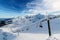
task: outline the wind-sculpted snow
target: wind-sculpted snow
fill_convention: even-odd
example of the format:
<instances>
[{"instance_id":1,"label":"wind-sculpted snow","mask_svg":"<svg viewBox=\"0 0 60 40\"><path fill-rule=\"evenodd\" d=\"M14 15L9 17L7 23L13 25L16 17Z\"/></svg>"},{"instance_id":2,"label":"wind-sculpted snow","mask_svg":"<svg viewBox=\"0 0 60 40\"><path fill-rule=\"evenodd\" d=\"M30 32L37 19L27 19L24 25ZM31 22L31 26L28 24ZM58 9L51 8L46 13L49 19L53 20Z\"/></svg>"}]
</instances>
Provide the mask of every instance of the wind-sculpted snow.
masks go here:
<instances>
[{"instance_id":1,"label":"wind-sculpted snow","mask_svg":"<svg viewBox=\"0 0 60 40\"><path fill-rule=\"evenodd\" d=\"M48 40L59 40L55 37L52 36L47 39Z\"/></svg>"},{"instance_id":2,"label":"wind-sculpted snow","mask_svg":"<svg viewBox=\"0 0 60 40\"><path fill-rule=\"evenodd\" d=\"M0 29L0 40L15 40L16 37L17 36L11 33L2 31L2 29Z\"/></svg>"}]
</instances>

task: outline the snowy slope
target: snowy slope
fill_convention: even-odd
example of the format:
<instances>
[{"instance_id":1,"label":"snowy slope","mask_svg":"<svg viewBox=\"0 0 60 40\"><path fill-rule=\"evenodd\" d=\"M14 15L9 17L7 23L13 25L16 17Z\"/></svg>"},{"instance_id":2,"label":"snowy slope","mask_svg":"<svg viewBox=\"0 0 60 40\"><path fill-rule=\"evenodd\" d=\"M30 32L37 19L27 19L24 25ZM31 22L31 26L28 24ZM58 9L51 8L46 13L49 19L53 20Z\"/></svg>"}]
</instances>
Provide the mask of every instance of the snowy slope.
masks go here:
<instances>
[{"instance_id":1,"label":"snowy slope","mask_svg":"<svg viewBox=\"0 0 60 40\"><path fill-rule=\"evenodd\" d=\"M46 21L42 22L42 26L44 27L40 27L40 23L41 25L40 21L45 18L45 16L40 14L36 14L38 15L34 15L30 16L32 15L27 15L23 17L18 17L13 19L13 23L5 26L3 28L4 31L4 28L8 28L6 29L10 28L10 32L17 33L19 32L19 36L17 36L18 40L21 40L19 39L24 40L46 40L50 39L48 37L48 30L47 26L48 28L47 23ZM55 36L59 39L60 35L59 37L60 33L59 31L60 29L59 24L60 26L60 20L59 22L60 18L57 18L55 19L50 20L51 29L52 33L52 35L56 33L56 35L55 34L53 38L53 39L50 38L51 40L55 40L54 37L55 39ZM50 17L52 17L51 15ZM8 31L7 29L6 31ZM17 39L16 38L16 40L17 40ZM47 38L48 38L48 39L47 39Z\"/></svg>"},{"instance_id":2,"label":"snowy slope","mask_svg":"<svg viewBox=\"0 0 60 40\"><path fill-rule=\"evenodd\" d=\"M16 36L16 35L13 34L8 32L4 32L1 28L0 31L0 40L15 40Z\"/></svg>"},{"instance_id":3,"label":"snowy slope","mask_svg":"<svg viewBox=\"0 0 60 40\"><path fill-rule=\"evenodd\" d=\"M46 18L42 15L38 14L33 16L27 16L29 15L22 17L24 18L19 17L13 20L13 22L10 26L13 28L14 27L17 31L19 29L21 33L48 33L47 22L46 21L42 22L42 26L43 26L41 29L40 24L41 19L42 19ZM59 24L60 26L60 20L59 22L60 18L58 18L50 20L51 29L52 33L60 33L59 31L60 29ZM49 16L52 17L54 16ZM41 17L40 18L40 16L41 16ZM7 26L8 26L8 25L7 24Z\"/></svg>"}]
</instances>

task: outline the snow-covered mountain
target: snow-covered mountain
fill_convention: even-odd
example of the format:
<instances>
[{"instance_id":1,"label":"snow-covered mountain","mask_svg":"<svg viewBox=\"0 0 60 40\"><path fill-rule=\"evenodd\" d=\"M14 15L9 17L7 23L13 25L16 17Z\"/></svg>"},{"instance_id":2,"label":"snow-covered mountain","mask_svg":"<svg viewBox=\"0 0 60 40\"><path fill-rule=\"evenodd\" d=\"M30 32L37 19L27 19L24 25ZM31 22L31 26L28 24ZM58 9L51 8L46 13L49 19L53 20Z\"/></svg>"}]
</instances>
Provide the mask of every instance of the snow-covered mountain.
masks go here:
<instances>
[{"instance_id":1,"label":"snow-covered mountain","mask_svg":"<svg viewBox=\"0 0 60 40\"><path fill-rule=\"evenodd\" d=\"M41 31L39 27L37 26L40 26L40 20L44 18L46 16L39 14L35 15L26 15L23 17L18 17L13 19L13 23L11 24L9 25L11 26L7 25L6 26L6 27L10 27L15 28L15 27L19 29L19 31L20 29L22 33L24 29L26 31L23 32L27 32L26 30L29 30L30 29L30 31L28 31L28 34L29 33L34 31L35 33L40 32L37 30L40 30ZM36 30L36 28L37 28L37 29Z\"/></svg>"},{"instance_id":2,"label":"snow-covered mountain","mask_svg":"<svg viewBox=\"0 0 60 40\"><path fill-rule=\"evenodd\" d=\"M34 39L36 36L38 37L38 35L40 35L39 37L42 36L42 39L41 40L43 39L43 36L42 35L44 35L44 37L46 36L46 38L44 38L45 40L48 36L47 34L48 34L48 26L47 26L46 16L40 14L36 14L36 15L26 15L22 17L18 17L13 19L13 23L8 25L3 26L3 28L10 28L10 32L13 32L13 33L20 33L21 40L25 39L24 40L30 40L30 35L32 38L31 40L34 39L34 40L39 40L39 38L38 39L36 38L36 39ZM60 20L60 18L56 18L56 19L54 19L55 17L54 16L56 16L56 15L49 15L50 16L50 19L52 19L52 20L50 20L50 26L51 26L52 35L56 33L57 34L60 33L59 30L60 30L59 24L60 25L60 21L59 20ZM55 37L52 39L51 38L50 39L49 38L47 40L53 40L53 39L56 40L54 39ZM45 21L41 23L41 20L44 20L45 19ZM40 27L40 25L42 24L43 27ZM29 36L29 39L26 38ZM25 35L25 37L23 35ZM35 34L35 37L34 37ZM54 17L52 18L52 17ZM8 30L7 30L8 31ZM22 36L21 36L22 35ZM47 36L46 35L47 35ZM27 36L27 37L26 37ZM33 36L33 37L32 36Z\"/></svg>"},{"instance_id":3,"label":"snow-covered mountain","mask_svg":"<svg viewBox=\"0 0 60 40\"><path fill-rule=\"evenodd\" d=\"M37 15L26 15L22 17L18 17L13 19L13 23L9 25L3 26L5 27L9 27L14 29L15 31L19 29L21 33L48 33L48 27L47 29L48 25L47 27L47 21L45 21L41 23L41 22L42 18L44 21L44 18L47 18L45 16L40 14L35 14ZM52 33L60 33L59 31L60 29L59 24L60 26L60 20L59 22L60 18L53 19L52 17L56 16L54 15L50 15L50 18L52 18L52 20L50 20L51 29ZM42 24L43 27L40 27L40 24Z\"/></svg>"},{"instance_id":4,"label":"snow-covered mountain","mask_svg":"<svg viewBox=\"0 0 60 40\"><path fill-rule=\"evenodd\" d=\"M28 33L48 33L48 29L47 26L48 28L47 23L46 21L42 22L42 27L43 25L42 29L40 26L41 22L40 24L41 19L44 19L46 17L44 15L38 14L36 15L27 15L23 17L18 17L14 19L13 18L13 22L10 26L15 28L16 26L16 30L19 29L21 31L19 32ZM52 33L60 33L59 31L60 29L59 28L60 22L59 21L60 19L58 18L50 20L50 22ZM50 15L51 18L55 16L53 14L52 16Z\"/></svg>"}]
</instances>

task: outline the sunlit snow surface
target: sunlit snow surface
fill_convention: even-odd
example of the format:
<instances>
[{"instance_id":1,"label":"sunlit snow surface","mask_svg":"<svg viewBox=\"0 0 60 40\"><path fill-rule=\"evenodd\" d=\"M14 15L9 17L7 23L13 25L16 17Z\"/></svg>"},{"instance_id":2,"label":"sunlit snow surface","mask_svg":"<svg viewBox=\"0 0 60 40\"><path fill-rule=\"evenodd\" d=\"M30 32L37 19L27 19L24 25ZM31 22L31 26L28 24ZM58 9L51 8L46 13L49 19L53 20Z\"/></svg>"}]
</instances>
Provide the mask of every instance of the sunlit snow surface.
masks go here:
<instances>
[{"instance_id":1,"label":"sunlit snow surface","mask_svg":"<svg viewBox=\"0 0 60 40\"><path fill-rule=\"evenodd\" d=\"M47 23L46 21L42 23L42 25L43 27L38 26L40 25L40 21L42 21L40 19L44 18L44 16L39 14L38 15L30 16L18 17L13 19L13 23L8 25L6 25L1 28L0 29L1 29L5 32L11 33L15 35L17 37L13 40L60 40L60 30L59 32L60 28L59 26L60 24L60 20L59 22L60 18L54 19L50 21L51 25L50 23L51 27L52 35L50 38L48 35L48 30L47 26L48 28ZM41 16L41 17L40 18L40 16ZM35 19L36 19L36 20L35 21Z\"/></svg>"}]
</instances>

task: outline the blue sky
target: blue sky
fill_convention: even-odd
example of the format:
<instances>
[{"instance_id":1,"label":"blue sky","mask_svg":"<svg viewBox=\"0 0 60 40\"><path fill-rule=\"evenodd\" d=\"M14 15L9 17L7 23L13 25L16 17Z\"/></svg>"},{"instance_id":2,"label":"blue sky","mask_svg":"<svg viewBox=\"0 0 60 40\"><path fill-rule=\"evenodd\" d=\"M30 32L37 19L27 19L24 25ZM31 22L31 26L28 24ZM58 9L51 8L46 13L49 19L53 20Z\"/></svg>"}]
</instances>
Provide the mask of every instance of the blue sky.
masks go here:
<instances>
[{"instance_id":1,"label":"blue sky","mask_svg":"<svg viewBox=\"0 0 60 40\"><path fill-rule=\"evenodd\" d=\"M5 17L6 18L19 16L20 14L20 16L25 14L21 13L23 10L27 10L26 5L28 3L34 1L32 0L0 0L0 18L4 18Z\"/></svg>"},{"instance_id":2,"label":"blue sky","mask_svg":"<svg viewBox=\"0 0 60 40\"><path fill-rule=\"evenodd\" d=\"M9 18L13 17L20 16L27 14L35 14L40 13L44 15L46 15L46 9L48 14L52 14L56 13L57 10L58 15L60 13L60 0L0 0L0 18ZM59 13L58 13L58 12L59 12Z\"/></svg>"}]
</instances>

